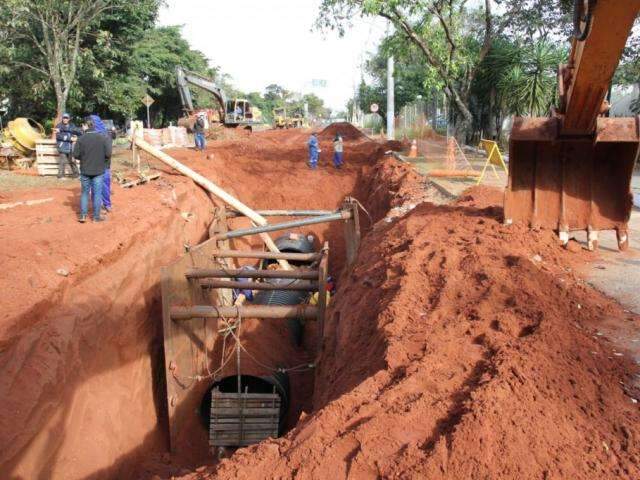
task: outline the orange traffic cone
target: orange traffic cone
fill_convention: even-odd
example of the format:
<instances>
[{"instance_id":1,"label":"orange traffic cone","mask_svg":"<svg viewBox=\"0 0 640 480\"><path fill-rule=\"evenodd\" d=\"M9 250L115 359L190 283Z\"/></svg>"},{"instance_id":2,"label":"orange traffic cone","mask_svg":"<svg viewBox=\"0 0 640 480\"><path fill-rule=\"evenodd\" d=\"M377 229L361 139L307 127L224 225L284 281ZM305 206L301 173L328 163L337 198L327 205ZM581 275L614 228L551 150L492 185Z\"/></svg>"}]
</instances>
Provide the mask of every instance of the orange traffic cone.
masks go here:
<instances>
[{"instance_id":1,"label":"orange traffic cone","mask_svg":"<svg viewBox=\"0 0 640 480\"><path fill-rule=\"evenodd\" d=\"M408 157L411 158L416 158L417 156L417 141L414 139L411 144L410 152L409 153Z\"/></svg>"}]
</instances>

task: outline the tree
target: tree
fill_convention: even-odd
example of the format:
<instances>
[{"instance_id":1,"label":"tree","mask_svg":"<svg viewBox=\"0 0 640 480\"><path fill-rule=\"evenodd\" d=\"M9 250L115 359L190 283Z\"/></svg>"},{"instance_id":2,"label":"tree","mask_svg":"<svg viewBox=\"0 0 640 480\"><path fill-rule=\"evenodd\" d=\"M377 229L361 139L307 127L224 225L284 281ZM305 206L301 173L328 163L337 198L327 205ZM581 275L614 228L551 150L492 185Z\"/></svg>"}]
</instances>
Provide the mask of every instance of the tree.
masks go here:
<instances>
[{"instance_id":1,"label":"tree","mask_svg":"<svg viewBox=\"0 0 640 480\"><path fill-rule=\"evenodd\" d=\"M350 19L359 16L377 16L387 19L421 54L442 83L445 93L459 118L458 130L463 137L472 125L473 116L469 106L469 99L471 88L479 66L490 50L496 32L491 0L485 0L483 8L476 10L468 9L466 0L427 0L418 2L410 0L323 0L320 7L320 13L317 24L320 28L336 29L342 35Z\"/></svg>"},{"instance_id":2,"label":"tree","mask_svg":"<svg viewBox=\"0 0 640 480\"><path fill-rule=\"evenodd\" d=\"M90 26L95 19L110 8L113 2L109 0L35 0L28 2L17 0L1 0L0 7L10 19L4 28L8 32L11 42L23 44L16 47L12 56L12 63L17 66L25 67L48 79L51 83L56 97L57 118L66 110L67 101L76 78L82 43L85 39Z\"/></svg>"}]
</instances>

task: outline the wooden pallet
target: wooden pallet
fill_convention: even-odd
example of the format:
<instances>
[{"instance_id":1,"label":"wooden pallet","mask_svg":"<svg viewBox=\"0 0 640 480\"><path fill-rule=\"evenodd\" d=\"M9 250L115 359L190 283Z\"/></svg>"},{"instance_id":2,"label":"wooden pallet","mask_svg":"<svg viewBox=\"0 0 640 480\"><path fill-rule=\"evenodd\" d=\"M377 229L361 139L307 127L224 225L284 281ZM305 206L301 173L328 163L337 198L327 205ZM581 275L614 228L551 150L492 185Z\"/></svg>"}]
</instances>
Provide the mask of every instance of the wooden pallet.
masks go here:
<instances>
[{"instance_id":1,"label":"wooden pallet","mask_svg":"<svg viewBox=\"0 0 640 480\"><path fill-rule=\"evenodd\" d=\"M258 443L268 438L277 438L279 430L280 408L280 396L275 392L270 394L234 393L224 393L214 389L212 393L209 438L210 447L241 446L246 446Z\"/></svg>"},{"instance_id":2,"label":"wooden pallet","mask_svg":"<svg viewBox=\"0 0 640 480\"><path fill-rule=\"evenodd\" d=\"M58 175L58 165L60 154L58 151L56 141L52 139L44 139L36 141L36 166L38 174L42 176L54 176ZM66 162L65 167L65 176L72 176L73 172L70 165ZM79 162L74 159L74 161L79 170Z\"/></svg>"}]
</instances>

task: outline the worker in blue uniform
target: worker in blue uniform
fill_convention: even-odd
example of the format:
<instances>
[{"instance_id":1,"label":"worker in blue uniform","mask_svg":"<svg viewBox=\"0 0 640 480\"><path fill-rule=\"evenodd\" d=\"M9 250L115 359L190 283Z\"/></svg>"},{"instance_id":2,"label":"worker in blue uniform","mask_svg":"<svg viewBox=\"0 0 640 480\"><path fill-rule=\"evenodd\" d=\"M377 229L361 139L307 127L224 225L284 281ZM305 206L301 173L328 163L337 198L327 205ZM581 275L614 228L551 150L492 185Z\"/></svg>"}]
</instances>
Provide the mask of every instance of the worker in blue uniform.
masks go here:
<instances>
[{"instance_id":1,"label":"worker in blue uniform","mask_svg":"<svg viewBox=\"0 0 640 480\"><path fill-rule=\"evenodd\" d=\"M307 143L309 150L309 167L313 169L317 169L318 160L320 151L318 139L316 133L313 133Z\"/></svg>"}]
</instances>

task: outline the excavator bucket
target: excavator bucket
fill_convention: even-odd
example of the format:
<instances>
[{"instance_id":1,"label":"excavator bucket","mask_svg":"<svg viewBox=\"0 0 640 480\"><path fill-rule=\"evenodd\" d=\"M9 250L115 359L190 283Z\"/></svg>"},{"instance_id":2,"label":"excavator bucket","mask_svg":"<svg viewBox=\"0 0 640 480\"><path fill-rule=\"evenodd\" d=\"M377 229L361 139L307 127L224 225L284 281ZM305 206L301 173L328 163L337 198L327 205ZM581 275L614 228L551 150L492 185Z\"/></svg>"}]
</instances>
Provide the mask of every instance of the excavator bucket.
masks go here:
<instances>
[{"instance_id":1,"label":"excavator bucket","mask_svg":"<svg viewBox=\"0 0 640 480\"><path fill-rule=\"evenodd\" d=\"M640 127L637 118L602 118L597 118L597 126L595 136L560 137L560 121L556 118L519 118L515 121L510 140L509 171L508 187L505 196L505 223L527 223L533 228L557 229L563 243L568 243L570 231L587 230L590 250L597 248L598 232L602 230L613 230L617 232L619 249L624 250L628 245L627 226L632 206L631 179L640 143Z\"/></svg>"}]
</instances>

